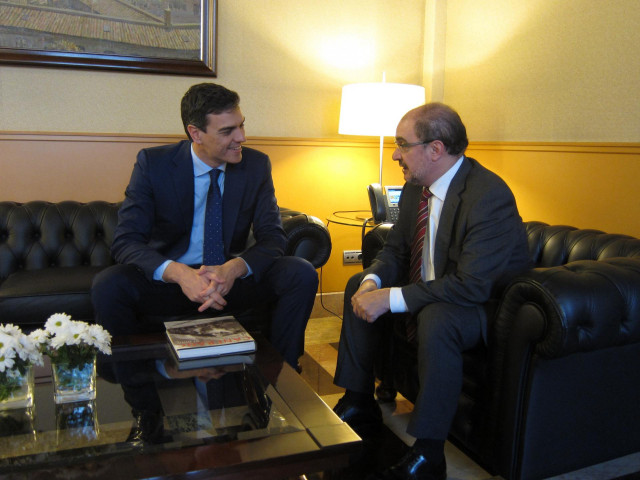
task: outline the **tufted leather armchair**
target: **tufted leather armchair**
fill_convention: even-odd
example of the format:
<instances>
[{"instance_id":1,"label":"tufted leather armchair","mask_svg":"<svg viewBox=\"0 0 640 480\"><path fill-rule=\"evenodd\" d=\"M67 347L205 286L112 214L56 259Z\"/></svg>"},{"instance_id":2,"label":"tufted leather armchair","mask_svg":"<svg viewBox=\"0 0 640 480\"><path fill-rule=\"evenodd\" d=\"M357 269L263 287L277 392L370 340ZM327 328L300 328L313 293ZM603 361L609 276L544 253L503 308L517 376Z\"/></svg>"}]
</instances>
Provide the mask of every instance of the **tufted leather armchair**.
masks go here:
<instances>
[{"instance_id":1,"label":"tufted leather armchair","mask_svg":"<svg viewBox=\"0 0 640 480\"><path fill-rule=\"evenodd\" d=\"M38 201L21 203L0 201L0 323L12 323L28 330L40 327L52 313L64 312L76 319L93 319L93 313L89 293L93 278L99 271L114 263L109 252L117 222L117 214L120 204L97 201L83 203L72 201L53 203ZM331 252L331 241L327 228L319 219L294 210L281 208L281 216L288 239L284 254L299 256L308 260L318 269L325 264Z\"/></svg>"},{"instance_id":2,"label":"tufted leather armchair","mask_svg":"<svg viewBox=\"0 0 640 480\"><path fill-rule=\"evenodd\" d=\"M527 221L529 249L536 268L510 283L499 298L489 302L488 345L465 352L463 389L449 439L492 473L508 479L541 479L640 451L640 240L628 236ZM376 368L381 381L379 393L399 392L410 401L415 401L418 387L415 344L408 343L403 329L390 317L384 320L390 332L384 358ZM368 267L383 243L391 225L382 223L363 238L363 266Z\"/></svg>"}]
</instances>

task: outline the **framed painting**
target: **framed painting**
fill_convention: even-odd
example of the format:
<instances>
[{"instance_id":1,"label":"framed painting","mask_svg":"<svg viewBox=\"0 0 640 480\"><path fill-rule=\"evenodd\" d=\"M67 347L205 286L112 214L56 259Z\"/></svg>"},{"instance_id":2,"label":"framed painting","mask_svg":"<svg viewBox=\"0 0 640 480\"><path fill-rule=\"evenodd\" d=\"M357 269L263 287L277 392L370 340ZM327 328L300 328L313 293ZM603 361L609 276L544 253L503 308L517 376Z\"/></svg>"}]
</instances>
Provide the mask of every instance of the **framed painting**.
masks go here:
<instances>
[{"instance_id":1,"label":"framed painting","mask_svg":"<svg viewBox=\"0 0 640 480\"><path fill-rule=\"evenodd\" d=\"M0 2L0 63L31 66L88 68L135 72L187 75L216 76L216 46L217 0L8 0Z\"/></svg>"}]
</instances>

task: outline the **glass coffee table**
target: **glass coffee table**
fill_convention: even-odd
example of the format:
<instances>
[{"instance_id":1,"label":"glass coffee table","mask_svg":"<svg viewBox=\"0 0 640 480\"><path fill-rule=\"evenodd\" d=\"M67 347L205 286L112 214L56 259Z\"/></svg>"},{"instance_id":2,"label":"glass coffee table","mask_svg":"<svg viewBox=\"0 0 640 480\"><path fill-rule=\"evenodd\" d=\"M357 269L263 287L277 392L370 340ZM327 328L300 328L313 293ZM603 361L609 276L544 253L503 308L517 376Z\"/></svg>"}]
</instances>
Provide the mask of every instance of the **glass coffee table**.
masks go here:
<instances>
[{"instance_id":1,"label":"glass coffee table","mask_svg":"<svg viewBox=\"0 0 640 480\"><path fill-rule=\"evenodd\" d=\"M36 379L35 404L31 410L16 410L0 414L0 478L106 478L110 479L157 478L276 479L322 471L336 470L348 465L349 457L360 450L361 440L315 393L263 338L256 336L258 347L256 354L234 363L205 368L207 381L202 370L168 370L183 378L167 379L159 375L154 383L162 406L161 434L146 442L131 441L133 414L120 385L109 381L107 375L98 378L96 400L54 405L52 384L46 376ZM163 334L114 339L112 360L135 365L141 362L172 361Z\"/></svg>"}]
</instances>

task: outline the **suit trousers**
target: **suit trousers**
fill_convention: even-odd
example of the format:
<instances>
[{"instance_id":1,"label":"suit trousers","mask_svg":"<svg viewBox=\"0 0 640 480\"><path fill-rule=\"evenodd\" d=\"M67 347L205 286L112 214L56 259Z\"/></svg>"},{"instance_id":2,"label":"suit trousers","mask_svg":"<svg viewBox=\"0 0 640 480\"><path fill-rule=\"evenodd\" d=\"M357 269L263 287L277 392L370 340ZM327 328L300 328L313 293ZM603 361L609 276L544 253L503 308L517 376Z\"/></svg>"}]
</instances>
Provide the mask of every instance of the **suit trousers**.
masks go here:
<instances>
[{"instance_id":1,"label":"suit trousers","mask_svg":"<svg viewBox=\"0 0 640 480\"><path fill-rule=\"evenodd\" d=\"M482 307L467 307L446 303L434 303L425 306L417 315L417 357L420 388L406 432L417 438L440 440L446 439L457 409L458 399L462 388L463 372L462 352L476 346L483 341L482 323L487 321ZM350 301L364 277L364 273L358 273L349 280L345 289L344 317L340 339L335 381L336 385L354 391L373 394L375 385L374 362L384 349L380 341L389 342L384 336L384 322L388 319L382 318L371 324L355 316ZM403 321L406 314L388 314L391 321Z\"/></svg>"},{"instance_id":2,"label":"suit trousers","mask_svg":"<svg viewBox=\"0 0 640 480\"><path fill-rule=\"evenodd\" d=\"M313 266L306 260L295 256L284 256L278 258L268 270L264 272L259 283L252 276L236 280L232 288L225 298L228 303L223 311L211 310L214 315L245 309L266 303L272 304L270 341L289 364L295 367L299 358L304 352L304 335L308 319L312 310L318 285L318 276ZM101 324L113 335L125 335L164 330L159 320L167 317L195 314L200 304L190 301L183 293L179 285L149 280L141 270L134 266L118 264L107 268L97 275L93 284L91 296L97 323Z\"/></svg>"}]
</instances>

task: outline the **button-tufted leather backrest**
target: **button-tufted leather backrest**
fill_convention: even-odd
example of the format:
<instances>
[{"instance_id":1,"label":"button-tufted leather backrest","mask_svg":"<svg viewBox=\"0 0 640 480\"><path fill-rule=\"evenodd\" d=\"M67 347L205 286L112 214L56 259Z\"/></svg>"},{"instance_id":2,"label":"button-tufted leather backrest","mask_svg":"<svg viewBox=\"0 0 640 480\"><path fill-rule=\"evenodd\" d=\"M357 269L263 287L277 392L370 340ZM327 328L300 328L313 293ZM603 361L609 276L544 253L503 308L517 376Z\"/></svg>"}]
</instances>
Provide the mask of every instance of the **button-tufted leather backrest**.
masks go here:
<instances>
[{"instance_id":1,"label":"button-tufted leather backrest","mask_svg":"<svg viewBox=\"0 0 640 480\"><path fill-rule=\"evenodd\" d=\"M536 267L547 267L563 265L570 262L581 260L601 260L616 257L640 257L640 239L620 234L608 234L599 230L585 229L579 229L570 226L556 225L550 225L540 222L531 221L525 223L531 257Z\"/></svg>"},{"instance_id":2,"label":"button-tufted leather backrest","mask_svg":"<svg viewBox=\"0 0 640 480\"><path fill-rule=\"evenodd\" d=\"M529 252L535 267L545 267L558 266L579 260L601 260L616 257L640 257L640 239L621 234L608 234L599 230L587 229L578 229L572 226L558 225L549 225L545 223L536 221L530 221L525 223L528 240ZM383 223L377 226L366 234L362 244L363 260L363 267L367 268L383 245L392 224Z\"/></svg>"},{"instance_id":3,"label":"button-tufted leather backrest","mask_svg":"<svg viewBox=\"0 0 640 480\"><path fill-rule=\"evenodd\" d=\"M0 202L0 283L12 273L21 269L35 270L55 266L104 266L113 264L109 251L117 221L117 214L120 204L97 201L85 203L66 201L55 203L40 201L27 202L29 203Z\"/></svg>"},{"instance_id":4,"label":"button-tufted leather backrest","mask_svg":"<svg viewBox=\"0 0 640 480\"><path fill-rule=\"evenodd\" d=\"M36 270L50 267L107 266L114 263L109 253L117 222L120 204L101 201L82 203L74 201L64 201L56 203L37 201L22 203L5 201L0 203L0 284L12 273L21 270ZM290 209L281 208L281 216L288 241L285 255L294 255L307 259L317 268L323 267L331 252L331 240L326 228L319 219Z\"/></svg>"}]
</instances>

